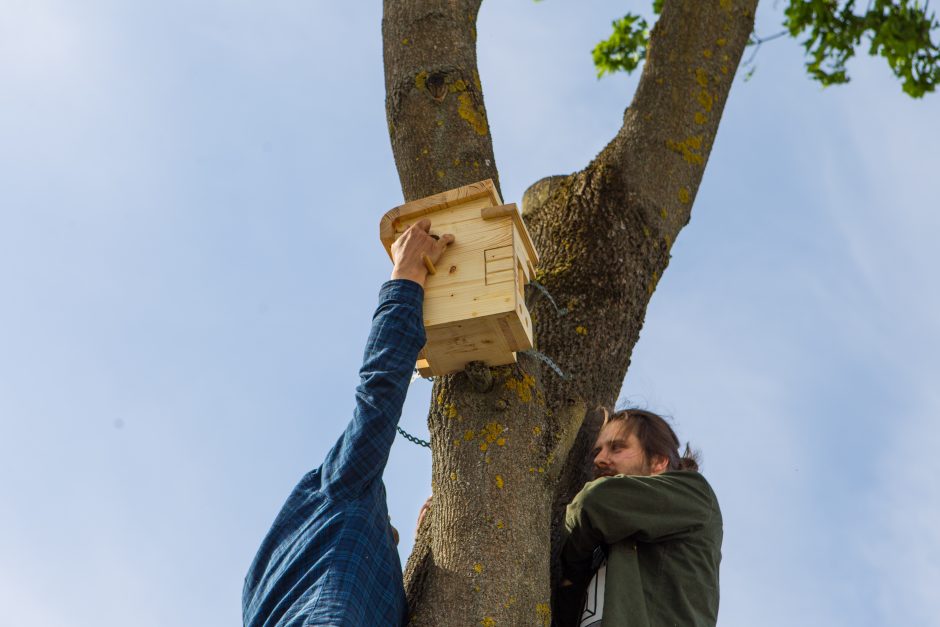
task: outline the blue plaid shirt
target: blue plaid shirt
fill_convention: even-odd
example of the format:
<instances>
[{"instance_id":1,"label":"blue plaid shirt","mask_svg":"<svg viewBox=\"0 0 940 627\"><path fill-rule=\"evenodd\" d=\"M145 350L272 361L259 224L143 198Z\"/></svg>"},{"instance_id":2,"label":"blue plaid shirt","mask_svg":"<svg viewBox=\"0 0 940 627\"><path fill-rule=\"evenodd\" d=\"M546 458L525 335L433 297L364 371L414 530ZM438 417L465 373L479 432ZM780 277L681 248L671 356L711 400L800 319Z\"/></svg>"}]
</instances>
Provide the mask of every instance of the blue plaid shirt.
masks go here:
<instances>
[{"instance_id":1,"label":"blue plaid shirt","mask_svg":"<svg viewBox=\"0 0 940 627\"><path fill-rule=\"evenodd\" d=\"M426 340L422 318L423 289L416 283L405 280L387 281L382 287L364 355L353 418L320 467L305 475L293 490L262 543L246 577L243 593L243 616L245 627L298 627L310 625L344 627L403 626L407 612L401 565L390 529L385 488L382 479L417 355Z\"/></svg>"}]
</instances>

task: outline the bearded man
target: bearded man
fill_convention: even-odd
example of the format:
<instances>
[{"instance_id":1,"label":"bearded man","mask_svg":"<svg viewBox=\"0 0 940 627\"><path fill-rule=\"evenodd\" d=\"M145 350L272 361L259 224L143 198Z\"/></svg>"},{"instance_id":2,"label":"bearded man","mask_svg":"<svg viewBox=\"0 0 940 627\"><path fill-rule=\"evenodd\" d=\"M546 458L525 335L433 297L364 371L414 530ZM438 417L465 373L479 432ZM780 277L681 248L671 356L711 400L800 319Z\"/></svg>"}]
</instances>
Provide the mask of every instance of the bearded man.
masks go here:
<instances>
[{"instance_id":1,"label":"bearded man","mask_svg":"<svg viewBox=\"0 0 940 627\"><path fill-rule=\"evenodd\" d=\"M593 451L595 480L587 483L567 508L565 524L567 536L562 552L563 579L556 596L556 624L563 627L714 627L717 621L722 533L722 519L716 495L699 471L696 457L686 445L685 453L680 455L678 438L665 419L651 412L629 408L612 414L605 411L605 420Z\"/></svg>"}]
</instances>

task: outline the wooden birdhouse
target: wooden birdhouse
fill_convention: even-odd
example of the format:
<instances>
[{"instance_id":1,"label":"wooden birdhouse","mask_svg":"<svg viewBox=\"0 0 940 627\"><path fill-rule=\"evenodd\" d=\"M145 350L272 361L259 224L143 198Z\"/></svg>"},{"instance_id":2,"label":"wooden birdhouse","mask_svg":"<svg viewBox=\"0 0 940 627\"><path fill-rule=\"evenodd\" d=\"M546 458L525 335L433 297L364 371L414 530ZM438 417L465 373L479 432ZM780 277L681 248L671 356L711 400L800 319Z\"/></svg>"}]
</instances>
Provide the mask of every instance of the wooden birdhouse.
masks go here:
<instances>
[{"instance_id":1,"label":"wooden birdhouse","mask_svg":"<svg viewBox=\"0 0 940 627\"><path fill-rule=\"evenodd\" d=\"M462 370L469 362L479 360L490 366L515 363L517 352L533 347L532 323L524 299L524 286L533 278L538 257L516 204L503 205L492 180L486 180L401 205L387 212L380 222L380 238L390 256L392 243L410 226L425 217L431 220L431 234L452 233L455 238L438 262L434 273L427 276L423 312L427 341L415 365L423 376L440 376Z\"/></svg>"}]
</instances>

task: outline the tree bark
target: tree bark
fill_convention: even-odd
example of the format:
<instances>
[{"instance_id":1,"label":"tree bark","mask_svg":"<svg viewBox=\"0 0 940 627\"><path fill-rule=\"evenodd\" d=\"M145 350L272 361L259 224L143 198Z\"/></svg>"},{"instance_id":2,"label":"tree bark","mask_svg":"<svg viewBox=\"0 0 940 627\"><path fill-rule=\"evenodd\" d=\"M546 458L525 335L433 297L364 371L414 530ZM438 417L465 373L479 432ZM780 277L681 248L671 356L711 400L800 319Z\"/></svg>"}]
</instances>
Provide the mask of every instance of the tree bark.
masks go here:
<instances>
[{"instance_id":1,"label":"tree bark","mask_svg":"<svg viewBox=\"0 0 940 627\"><path fill-rule=\"evenodd\" d=\"M476 58L476 20L481 0L385 0L382 25L388 129L405 200L410 201L481 180L490 179L499 184Z\"/></svg>"},{"instance_id":2,"label":"tree bark","mask_svg":"<svg viewBox=\"0 0 940 627\"><path fill-rule=\"evenodd\" d=\"M586 479L587 455L599 428L596 407L616 402L649 301L669 261L671 244L688 221L731 85L751 30L757 0L667 0L652 34L647 60L635 95L618 133L593 161L577 173L538 180L525 194L522 210L542 259L538 279L567 313L561 316L548 299L532 293L530 302L538 349L561 367L564 379L535 358L522 354L517 365L492 369L489 378L472 371L437 379L428 419L432 440L434 506L419 532L405 575L412 625L549 625L552 562L557 553L562 509ZM389 134L406 201L489 178L498 179L476 62L475 27L480 0L385 0L383 31Z\"/></svg>"}]
</instances>

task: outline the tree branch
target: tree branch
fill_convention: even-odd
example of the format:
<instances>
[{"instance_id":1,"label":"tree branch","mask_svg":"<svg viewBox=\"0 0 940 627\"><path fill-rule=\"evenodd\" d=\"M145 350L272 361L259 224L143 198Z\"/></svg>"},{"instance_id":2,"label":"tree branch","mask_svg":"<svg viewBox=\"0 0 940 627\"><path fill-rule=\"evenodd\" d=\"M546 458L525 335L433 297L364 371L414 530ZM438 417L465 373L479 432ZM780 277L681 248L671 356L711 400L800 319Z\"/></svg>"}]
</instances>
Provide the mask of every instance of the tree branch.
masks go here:
<instances>
[{"instance_id":1,"label":"tree branch","mask_svg":"<svg viewBox=\"0 0 940 627\"><path fill-rule=\"evenodd\" d=\"M757 0L667 0L651 35L647 60L631 105L625 111L623 125L615 137L585 169L566 177L550 177L535 184L525 195L525 215L542 258L539 279L568 313L559 318L544 301L534 305L533 318L539 347L572 376L574 387L589 409L616 402L653 292L669 262L671 245L689 218L736 71L752 29ZM599 428L596 414L589 412L567 457L556 491L553 509L553 549L557 556L560 520L565 506L586 480L587 456ZM573 425L555 424L558 433L566 433ZM558 404L553 392L546 392L550 406Z\"/></svg>"},{"instance_id":2,"label":"tree branch","mask_svg":"<svg viewBox=\"0 0 940 627\"><path fill-rule=\"evenodd\" d=\"M476 57L476 19L481 0L385 0L382 26L386 89L386 113L393 152L406 202L488 178L499 183Z\"/></svg>"}]
</instances>

